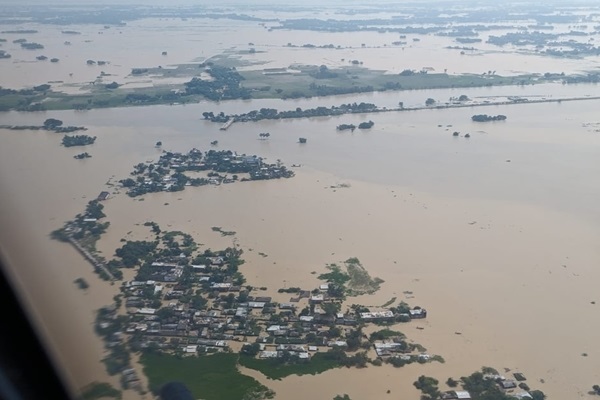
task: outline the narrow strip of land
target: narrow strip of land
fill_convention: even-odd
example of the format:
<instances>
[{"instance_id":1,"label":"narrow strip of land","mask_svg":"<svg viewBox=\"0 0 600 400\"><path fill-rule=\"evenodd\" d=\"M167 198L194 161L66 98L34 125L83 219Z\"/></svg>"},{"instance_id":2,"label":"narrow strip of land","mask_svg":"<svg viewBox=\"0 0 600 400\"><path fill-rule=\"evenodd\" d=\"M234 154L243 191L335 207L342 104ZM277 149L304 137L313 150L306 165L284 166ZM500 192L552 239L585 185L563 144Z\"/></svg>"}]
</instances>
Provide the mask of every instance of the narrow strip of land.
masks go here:
<instances>
[{"instance_id":1,"label":"narrow strip of land","mask_svg":"<svg viewBox=\"0 0 600 400\"><path fill-rule=\"evenodd\" d=\"M401 106L392 108L380 107L370 103L365 103L350 105L334 106L330 108L324 107L319 107L315 109L311 109L292 111L278 111L274 109L264 109L251 111L243 114L219 115L212 115L212 113L205 113L204 118L213 122L226 123L220 129L225 130L235 122L256 122L265 119L271 120L297 118L306 118L326 116L333 116L349 114L358 114L390 112L418 111L436 109L469 108L489 106L533 104L546 103L558 103L570 101L600 100L600 96L581 96L577 97L532 99L521 98L511 100L493 101L487 101L479 103L446 103L438 105L428 105L412 107L405 107Z\"/></svg>"},{"instance_id":2,"label":"narrow strip of land","mask_svg":"<svg viewBox=\"0 0 600 400\"><path fill-rule=\"evenodd\" d=\"M101 262L91 253L87 250L76 240L70 235L67 235L67 241L89 262L98 270L100 270L107 275L110 281L114 281L116 279L112 273L107 269L105 265Z\"/></svg>"}]
</instances>

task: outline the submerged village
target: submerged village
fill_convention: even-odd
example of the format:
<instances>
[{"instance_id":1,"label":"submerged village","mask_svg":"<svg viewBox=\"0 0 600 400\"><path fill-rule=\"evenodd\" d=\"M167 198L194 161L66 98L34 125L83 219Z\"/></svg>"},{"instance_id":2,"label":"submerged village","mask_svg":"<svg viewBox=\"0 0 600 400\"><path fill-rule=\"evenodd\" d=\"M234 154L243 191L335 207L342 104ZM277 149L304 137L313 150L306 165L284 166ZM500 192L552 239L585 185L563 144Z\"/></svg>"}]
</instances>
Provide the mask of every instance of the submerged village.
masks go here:
<instances>
[{"instance_id":1,"label":"submerged village","mask_svg":"<svg viewBox=\"0 0 600 400\"><path fill-rule=\"evenodd\" d=\"M114 303L98 310L95 329L104 341L108 354L104 360L108 374L119 376L123 388L116 389L100 382L88 389L90 393L101 391L119 398L121 389L156 393L168 380L179 379L178 368L192 367L186 364L174 365L194 360L198 372L224 368L221 378L202 379L186 382L196 397L208 390L207 399L231 398L250 399L273 398L275 393L254 379L239 373L237 365L257 370L270 379L280 379L288 375L317 374L332 368L347 367L377 367L388 364L398 367L413 363L445 362L441 355L430 354L425 347L407 338L397 327L429 316L425 308L392 299L380 307L368 307L348 301L350 297L375 292L383 281L370 275L358 258L352 257L334 264L325 265L317 277L321 283L315 287L254 287L247 285L243 272L243 251L236 242L223 250L213 250L197 244L191 235L180 231L166 231L153 221L143 223L155 240L135 241L120 240L125 243L116 250L113 259L107 260L96 251L95 245L109 226L102 203L120 192L102 191L96 199L89 202L85 211L51 234L52 238L72 244L93 266L101 279L121 284ZM188 153L163 152L157 162L137 163L129 177L120 180L119 185L131 198L154 192L183 190L191 186L230 184L260 180L293 178L294 174L279 161L271 165L260 157L225 151L191 149ZM422 399L483 399L546 398L542 392L530 389L523 374L505 377L492 368L485 368L461 379L448 378L446 390L442 390L437 379L421 375L413 385L423 393ZM134 355L138 355L150 387L143 387L139 369L134 366ZM233 237L236 233L212 226L214 233ZM134 269L134 280L123 280L123 269ZM91 284L80 278L74 282L83 291ZM273 297L289 296L288 301L276 301Z\"/></svg>"}]
</instances>

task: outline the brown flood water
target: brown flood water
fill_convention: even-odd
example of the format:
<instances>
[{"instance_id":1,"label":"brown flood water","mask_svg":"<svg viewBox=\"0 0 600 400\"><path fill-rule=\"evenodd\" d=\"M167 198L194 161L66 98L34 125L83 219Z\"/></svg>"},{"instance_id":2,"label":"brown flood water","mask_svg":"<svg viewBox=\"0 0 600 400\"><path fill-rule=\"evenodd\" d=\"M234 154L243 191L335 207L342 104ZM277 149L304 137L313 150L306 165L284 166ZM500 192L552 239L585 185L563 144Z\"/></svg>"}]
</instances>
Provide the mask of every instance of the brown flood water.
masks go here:
<instances>
[{"instance_id":1,"label":"brown flood water","mask_svg":"<svg viewBox=\"0 0 600 400\"><path fill-rule=\"evenodd\" d=\"M47 234L77 213L112 179L126 177L134 163L159 157L153 143L162 139L165 149L185 151L192 147L204 148L217 137L220 147L301 165L294 179L199 188L177 193L153 194L141 202L117 193L105 205L111 227L98 248L109 257L123 237L142 238L146 233L142 223L152 219L163 227L191 232L204 245L218 249L232 244L232 237L221 238L209 228L216 225L237 232L235 239L245 250L244 272L250 284L274 290L289 285L312 287L325 264L357 256L373 275L386 280L378 294L349 301L379 306L394 296L429 309L430 317L425 322L399 326L410 338L445 358L447 363L398 369L334 370L315 377L290 377L280 382L262 381L277 391L280 399L295 399L310 394L315 398L330 398L337 393L347 393L354 398L375 398L386 391L417 396L410 384L419 374L434 375L444 382L447 377L465 375L484 365L522 370L535 385L556 399L582 396L599 377L600 357L594 342L600 319L594 305L600 253L596 244L600 238L597 184L600 136L582 123L595 121L596 102L497 107L494 111L510 116L506 123L477 125L469 121L472 110L443 110L233 125L226 133L198 119L198 107L159 107L55 113L66 122L85 125L99 139L88 150L94 157L80 162L71 157L82 150L61 148L59 134L3 131L0 137L1 224L3 249L14 266L13 273L33 307L70 382L75 388L95 380L109 380L99 362L103 349L93 330L93 310L109 303L118 289L95 278L87 265L69 246L49 240ZM356 122L370 118L377 122L371 132L337 133L334 126L342 122ZM47 115L10 113L5 115L12 123L34 123ZM72 281L80 275L93 284L87 292L78 291ZM473 133L470 139L451 137L453 129ZM270 131L273 137L267 142L257 140L257 132ZM300 135L310 138L304 147L295 142ZM403 291L413 291L415 298L405 299ZM341 183L350 184L350 188L330 188Z\"/></svg>"},{"instance_id":2,"label":"brown flood water","mask_svg":"<svg viewBox=\"0 0 600 400\"><path fill-rule=\"evenodd\" d=\"M110 258L122 237L141 239L148 233L142 224L152 219L164 228L192 232L198 242L215 249L231 245L233 239L211 232L212 225L237 232L235 239L245 251L243 271L250 284L276 290L287 285L313 287L326 264L357 256L372 275L386 280L378 293L348 301L376 306L394 297L429 309L428 320L399 326L410 338L445 358L446 364L413 365L405 368L338 369L316 376L291 377L271 382L256 372L243 370L277 391L277 399L331 398L344 392L357 399L387 398L391 395L418 398L412 383L421 373L444 380L470 373L484 365L523 371L533 386L555 399L581 398L600 380L600 354L596 338L600 325L597 301L600 227L600 157L598 101L393 113L237 124L222 133L217 125L200 120L203 111L243 112L264 107L287 109L366 101L389 107L419 105L429 96L441 101L464 93L473 98L518 95L547 97L595 95L598 87L550 85L537 86L381 93L288 101L266 100L48 113L0 113L0 124L40 124L48 117L61 118L67 125L85 125L99 140L87 149L60 147L61 134L0 130L0 244L12 273L70 385L75 389L94 381L108 381L119 387L117 379L108 377L100 361L105 352L93 329L94 311L110 302L119 289L96 278L87 264L70 246L49 240L48 234L76 214L103 189L114 194L105 204L111 227L97 247ZM61 58L59 65L28 63L36 54L5 45L14 59L0 63L0 85L13 88L31 84L30 76L74 83L94 80L101 68L84 65L87 58L110 60L104 70L124 80L132 67L192 61L188 44L197 41L199 59L235 46L246 48L248 39L260 46L312 42L316 44L384 45L392 36L271 32L244 22L226 31L214 21L173 21L170 30L158 29L155 21L137 21L122 34L114 27L101 34L89 27L73 27L85 33L72 38L45 26L44 54ZM132 199L105 184L126 177L135 163L159 158L154 143L160 139L168 151L208 150L210 141L218 139L219 147L300 165L295 179L187 189L183 192L148 195L143 202ZM255 56L270 62L269 67L298 61L336 65L338 58L370 58L374 67L392 70L433 66L437 69L463 65L457 54L442 58L435 50L445 39L429 36L405 51L401 59L416 59L415 65L397 61L396 49L345 49L330 59L324 52L277 48ZM470 57L469 65L476 73L501 64L504 71L574 71L595 66L594 58L580 63L507 53ZM358 123L372 118L373 130L338 133L335 128L340 123ZM480 113L508 115L503 123L475 124L469 116ZM83 276L92 286L84 293L72 283ZM91 160L74 160L72 156L85 150L92 154ZM472 134L470 139L450 135L454 130ZM257 140L259 131L272 133L268 141ZM139 43L135 61L127 49ZM300 136L309 138L306 146L296 143ZM182 30L190 36L178 43ZM220 41L211 40L206 34L219 35ZM412 291L415 298L406 298L403 291ZM345 182L349 188L330 188ZM168 49L167 62L159 53ZM115 53L115 43L124 45Z\"/></svg>"},{"instance_id":3,"label":"brown flood water","mask_svg":"<svg viewBox=\"0 0 600 400\"><path fill-rule=\"evenodd\" d=\"M67 29L81 33L77 35L62 34L66 27L28 23L10 29L33 29L39 32L31 34L1 34L8 41L1 46L13 58L0 60L0 86L16 89L50 82L54 89L75 94L90 88L90 84L95 81L106 84L115 81L128 87L153 86L171 82L164 80L130 75L132 68L172 67L177 64L202 62L225 51L242 61L240 69L255 69L287 67L293 64L324 65L331 67L347 67L351 60L360 60L365 68L398 73L406 69L420 70L428 67L437 72L481 74L492 70L501 75L542 74L547 72L573 74L597 69L600 65L596 56L579 59L545 57L535 54L533 47L495 46L485 43L489 35L501 36L507 31L490 31L481 34L483 42L465 46L477 48L461 54L460 50L445 48L449 46L463 46L447 36L408 34L404 45L391 45L400 38L397 33L355 32L322 32L275 30L270 31L256 22L227 20L191 19L187 21L172 18L129 21L126 26L105 28L100 25L70 25ZM19 44L11 42L19 37L42 44L45 49L35 50L22 49ZM304 44L341 46L339 49L301 48ZM38 55L60 59L58 63L35 60ZM86 60L105 61L105 65L88 65ZM557 24L557 31L570 30L566 24ZM257 53L249 54L249 48L254 48ZM297 47L287 47L288 43Z\"/></svg>"}]
</instances>

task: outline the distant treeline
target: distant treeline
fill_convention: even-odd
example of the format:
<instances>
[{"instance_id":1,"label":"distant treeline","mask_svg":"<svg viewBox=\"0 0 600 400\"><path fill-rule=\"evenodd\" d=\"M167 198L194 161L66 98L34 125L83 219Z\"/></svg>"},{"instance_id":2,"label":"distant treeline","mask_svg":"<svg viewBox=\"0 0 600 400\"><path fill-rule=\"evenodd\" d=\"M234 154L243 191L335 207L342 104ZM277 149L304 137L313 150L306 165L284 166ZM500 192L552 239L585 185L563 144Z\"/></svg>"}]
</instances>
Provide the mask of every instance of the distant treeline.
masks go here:
<instances>
[{"instance_id":1,"label":"distant treeline","mask_svg":"<svg viewBox=\"0 0 600 400\"><path fill-rule=\"evenodd\" d=\"M479 115L474 115L471 117L472 121L479 122L497 121L506 120L507 117L504 115L499 115L493 116L485 114L477 114Z\"/></svg>"},{"instance_id":2,"label":"distant treeline","mask_svg":"<svg viewBox=\"0 0 600 400\"><path fill-rule=\"evenodd\" d=\"M222 112L216 115L212 112L204 112L203 117L209 121L222 123L227 121L231 118L238 122L257 121L265 119L275 119L300 118L326 116L341 115L353 113L375 112L379 110L375 104L362 102L356 103L343 104L339 106L333 106L329 108L325 107L320 107L304 110L298 107L294 110L286 111L280 111L270 108L262 108L259 110L254 110L247 113L234 115L226 115Z\"/></svg>"}]
</instances>

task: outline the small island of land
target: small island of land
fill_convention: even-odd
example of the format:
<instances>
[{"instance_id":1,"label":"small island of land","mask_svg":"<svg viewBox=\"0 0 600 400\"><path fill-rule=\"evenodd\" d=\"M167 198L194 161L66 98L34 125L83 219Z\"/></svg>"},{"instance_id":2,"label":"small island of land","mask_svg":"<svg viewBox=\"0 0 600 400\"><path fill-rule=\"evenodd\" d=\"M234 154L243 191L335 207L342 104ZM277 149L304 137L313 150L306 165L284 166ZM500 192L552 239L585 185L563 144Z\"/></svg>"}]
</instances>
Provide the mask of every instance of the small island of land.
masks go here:
<instances>
[{"instance_id":1,"label":"small island of land","mask_svg":"<svg viewBox=\"0 0 600 400\"><path fill-rule=\"evenodd\" d=\"M75 159L84 159L93 157L89 154L90 153L85 152L83 153L81 153L74 156Z\"/></svg>"},{"instance_id":2,"label":"small island of land","mask_svg":"<svg viewBox=\"0 0 600 400\"><path fill-rule=\"evenodd\" d=\"M131 174L135 178L127 178L120 181L123 186L128 189L127 194L132 197L140 196L146 193L166 191L181 191L187 186L217 185L256 180L264 180L294 177L294 173L279 162L275 164L268 164L261 158L256 156L240 155L232 151L224 150L220 151L210 150L204 153L197 149L192 149L187 154L168 152L164 151L157 163L138 163Z\"/></svg>"},{"instance_id":3,"label":"small island of land","mask_svg":"<svg viewBox=\"0 0 600 400\"><path fill-rule=\"evenodd\" d=\"M65 135L62 140L62 145L66 147L81 146L91 145L95 142L96 138L95 136L83 135L72 135L74 136Z\"/></svg>"},{"instance_id":4,"label":"small island of land","mask_svg":"<svg viewBox=\"0 0 600 400\"><path fill-rule=\"evenodd\" d=\"M506 120L508 118L504 115L499 115L493 116L485 114L481 114L477 115L474 115L471 117L472 121L479 122L500 121Z\"/></svg>"}]
</instances>

